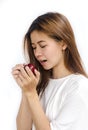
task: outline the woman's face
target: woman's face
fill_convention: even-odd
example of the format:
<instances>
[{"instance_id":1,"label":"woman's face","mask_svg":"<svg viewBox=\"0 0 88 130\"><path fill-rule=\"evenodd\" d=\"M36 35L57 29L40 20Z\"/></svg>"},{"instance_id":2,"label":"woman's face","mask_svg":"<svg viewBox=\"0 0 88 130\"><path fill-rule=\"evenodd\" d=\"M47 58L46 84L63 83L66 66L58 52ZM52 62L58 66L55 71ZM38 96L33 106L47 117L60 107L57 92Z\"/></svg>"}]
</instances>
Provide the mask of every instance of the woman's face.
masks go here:
<instances>
[{"instance_id":1,"label":"woman's face","mask_svg":"<svg viewBox=\"0 0 88 130\"><path fill-rule=\"evenodd\" d=\"M64 63L64 57L63 50L65 50L66 46L64 43L59 42L59 43L57 42L53 39L48 36L44 33L43 32L33 31L30 36L31 40L31 42L33 49L35 57L40 63L43 67L43 68L47 70L57 67L61 67Z\"/></svg>"}]
</instances>

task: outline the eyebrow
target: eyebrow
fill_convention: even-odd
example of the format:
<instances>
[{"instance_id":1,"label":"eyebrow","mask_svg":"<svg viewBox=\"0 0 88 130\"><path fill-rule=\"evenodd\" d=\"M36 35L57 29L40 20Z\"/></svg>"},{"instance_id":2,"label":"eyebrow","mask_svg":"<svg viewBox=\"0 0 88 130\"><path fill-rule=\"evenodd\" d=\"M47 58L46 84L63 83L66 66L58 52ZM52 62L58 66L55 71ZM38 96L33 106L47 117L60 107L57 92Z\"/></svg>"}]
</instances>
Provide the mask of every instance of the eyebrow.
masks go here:
<instances>
[{"instance_id":1,"label":"eyebrow","mask_svg":"<svg viewBox=\"0 0 88 130\"><path fill-rule=\"evenodd\" d=\"M38 44L46 41L43 40L41 40L37 42ZM34 44L36 43L31 43Z\"/></svg>"}]
</instances>

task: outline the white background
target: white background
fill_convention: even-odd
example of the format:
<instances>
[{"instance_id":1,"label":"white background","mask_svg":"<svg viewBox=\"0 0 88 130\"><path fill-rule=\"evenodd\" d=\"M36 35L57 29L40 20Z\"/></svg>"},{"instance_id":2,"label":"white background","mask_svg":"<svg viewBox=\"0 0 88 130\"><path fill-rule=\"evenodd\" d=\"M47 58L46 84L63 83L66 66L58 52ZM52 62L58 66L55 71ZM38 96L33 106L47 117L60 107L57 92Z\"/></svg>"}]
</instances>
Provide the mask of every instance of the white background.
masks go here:
<instances>
[{"instance_id":1,"label":"white background","mask_svg":"<svg viewBox=\"0 0 88 130\"><path fill-rule=\"evenodd\" d=\"M25 62L23 53L23 49L22 47L24 34L25 34L31 23L37 16L47 12L54 11L60 12L61 13L65 15L69 20L73 28L75 35L77 43L77 45L84 63L85 67L88 73L88 46L88 18L87 11L88 13L87 4L87 0L0 0L0 130L16 130L16 125L15 121L17 112L19 107L21 97L21 93L20 89L15 82L11 74L11 70L14 65L19 63L23 63Z\"/></svg>"}]
</instances>

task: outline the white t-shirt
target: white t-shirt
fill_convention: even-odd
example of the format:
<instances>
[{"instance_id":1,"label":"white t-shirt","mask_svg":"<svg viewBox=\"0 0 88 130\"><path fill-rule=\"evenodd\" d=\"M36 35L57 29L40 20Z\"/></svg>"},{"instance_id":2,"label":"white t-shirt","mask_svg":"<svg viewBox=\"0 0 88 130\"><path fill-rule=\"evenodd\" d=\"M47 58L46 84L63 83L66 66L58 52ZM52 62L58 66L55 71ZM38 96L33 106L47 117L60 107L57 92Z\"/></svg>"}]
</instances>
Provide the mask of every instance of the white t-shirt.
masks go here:
<instances>
[{"instance_id":1,"label":"white t-shirt","mask_svg":"<svg viewBox=\"0 0 88 130\"><path fill-rule=\"evenodd\" d=\"M63 78L57 79L50 79L49 83L42 96L40 100L41 103L44 111L46 115L50 122L51 130L88 130L88 79L81 75L78 75L72 74ZM35 130L34 125L32 130Z\"/></svg>"}]
</instances>

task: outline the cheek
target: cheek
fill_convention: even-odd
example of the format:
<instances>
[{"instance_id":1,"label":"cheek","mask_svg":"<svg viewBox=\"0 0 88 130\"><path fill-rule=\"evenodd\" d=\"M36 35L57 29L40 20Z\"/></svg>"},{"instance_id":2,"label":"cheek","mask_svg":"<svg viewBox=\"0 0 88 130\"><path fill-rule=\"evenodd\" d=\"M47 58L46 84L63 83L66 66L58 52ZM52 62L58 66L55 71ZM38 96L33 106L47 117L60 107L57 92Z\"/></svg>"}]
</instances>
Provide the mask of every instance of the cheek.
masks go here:
<instances>
[{"instance_id":1,"label":"cheek","mask_svg":"<svg viewBox=\"0 0 88 130\"><path fill-rule=\"evenodd\" d=\"M34 57L37 58L37 57L38 53L37 55L36 50L33 50Z\"/></svg>"},{"instance_id":2,"label":"cheek","mask_svg":"<svg viewBox=\"0 0 88 130\"><path fill-rule=\"evenodd\" d=\"M63 54L61 50L57 49L54 51L52 51L50 56L49 56L52 61L56 63L61 62L63 59Z\"/></svg>"},{"instance_id":3,"label":"cheek","mask_svg":"<svg viewBox=\"0 0 88 130\"><path fill-rule=\"evenodd\" d=\"M53 45L49 47L44 50L43 50L42 54L48 59L52 59L51 60L54 58L57 59L61 57L62 55L62 49L58 46L54 44L55 45Z\"/></svg>"},{"instance_id":4,"label":"cheek","mask_svg":"<svg viewBox=\"0 0 88 130\"><path fill-rule=\"evenodd\" d=\"M33 51L35 58L36 56L35 51Z\"/></svg>"},{"instance_id":5,"label":"cheek","mask_svg":"<svg viewBox=\"0 0 88 130\"><path fill-rule=\"evenodd\" d=\"M62 53L62 51L61 50L57 48L54 48L46 51L48 52L46 54L52 58L53 57L57 57L61 55Z\"/></svg>"},{"instance_id":6,"label":"cheek","mask_svg":"<svg viewBox=\"0 0 88 130\"><path fill-rule=\"evenodd\" d=\"M54 54L52 50L48 50L44 52L43 51L43 55L47 58L51 58L53 54Z\"/></svg>"}]
</instances>

